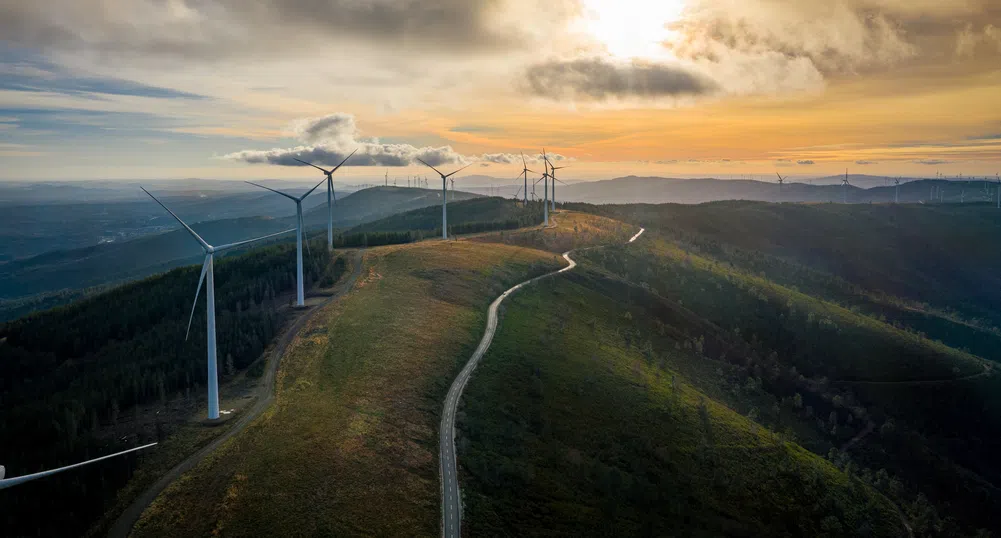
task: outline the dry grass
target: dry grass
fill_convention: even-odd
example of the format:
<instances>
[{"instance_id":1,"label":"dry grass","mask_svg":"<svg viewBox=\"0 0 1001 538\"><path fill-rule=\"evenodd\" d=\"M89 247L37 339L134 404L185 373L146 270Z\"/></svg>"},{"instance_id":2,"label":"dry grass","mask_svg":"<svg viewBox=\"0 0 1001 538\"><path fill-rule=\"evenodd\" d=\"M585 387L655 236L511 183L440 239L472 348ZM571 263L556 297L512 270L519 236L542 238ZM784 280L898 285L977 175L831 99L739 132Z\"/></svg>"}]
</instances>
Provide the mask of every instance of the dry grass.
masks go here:
<instances>
[{"instance_id":1,"label":"dry grass","mask_svg":"<svg viewBox=\"0 0 1001 538\"><path fill-rule=\"evenodd\" d=\"M138 536L271 535L294 536L334 535L429 536L438 535L439 495L436 428L443 398L452 379L477 343L485 320L486 305L507 286L530 275L562 265L556 255L512 246L465 241L433 242L373 249L365 254L365 269L354 291L318 314L292 345L281 367L275 404L251 426L167 489L145 513L133 533Z\"/></svg>"},{"instance_id":2,"label":"dry grass","mask_svg":"<svg viewBox=\"0 0 1001 538\"><path fill-rule=\"evenodd\" d=\"M561 211L551 216L552 225L547 228L539 227L482 234L469 239L473 241L510 244L560 253L575 249L607 244L622 243L628 240L640 228L622 222L595 215L570 211Z\"/></svg>"}]
</instances>

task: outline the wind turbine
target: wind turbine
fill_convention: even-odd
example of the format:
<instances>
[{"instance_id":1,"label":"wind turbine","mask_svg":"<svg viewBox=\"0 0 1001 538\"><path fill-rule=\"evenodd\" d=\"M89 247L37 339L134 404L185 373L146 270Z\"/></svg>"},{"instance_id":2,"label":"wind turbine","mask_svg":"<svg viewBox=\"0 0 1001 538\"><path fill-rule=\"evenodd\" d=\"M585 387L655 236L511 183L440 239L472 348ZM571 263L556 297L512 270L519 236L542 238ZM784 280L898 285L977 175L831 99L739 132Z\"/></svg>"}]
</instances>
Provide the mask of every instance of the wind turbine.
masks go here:
<instances>
[{"instance_id":1,"label":"wind turbine","mask_svg":"<svg viewBox=\"0 0 1001 538\"><path fill-rule=\"evenodd\" d=\"M899 204L899 191L900 181L899 177L894 179L895 187L895 204Z\"/></svg>"},{"instance_id":2,"label":"wind turbine","mask_svg":"<svg viewBox=\"0 0 1001 538\"><path fill-rule=\"evenodd\" d=\"M426 166L430 168L440 175L442 180L443 202L443 214L442 227L443 239L447 240L447 185L446 185L448 178L467 168L472 165L467 165L449 174L444 174L434 167L419 158L417 160Z\"/></svg>"},{"instance_id":3,"label":"wind turbine","mask_svg":"<svg viewBox=\"0 0 1001 538\"><path fill-rule=\"evenodd\" d=\"M533 184L533 196L537 197L534 193L534 188L538 182L543 181L544 183L544 190L545 198L543 199L544 217L544 222L545 226L549 226L549 215L548 208L549 210L548 199L548 176L549 178L548 171L537 180Z\"/></svg>"},{"instance_id":4,"label":"wind turbine","mask_svg":"<svg viewBox=\"0 0 1001 538\"><path fill-rule=\"evenodd\" d=\"M525 176L524 177L524 204L527 205L528 201L528 192L527 177L529 172L535 173L535 172L527 168L527 163L524 156L523 151L521 154L523 161L523 170L521 175Z\"/></svg>"},{"instance_id":5,"label":"wind turbine","mask_svg":"<svg viewBox=\"0 0 1001 538\"><path fill-rule=\"evenodd\" d=\"M782 177L777 171L776 174L778 177L779 193L781 197L784 183L786 178Z\"/></svg>"},{"instance_id":6,"label":"wind turbine","mask_svg":"<svg viewBox=\"0 0 1001 538\"><path fill-rule=\"evenodd\" d=\"M847 205L847 190L850 185L849 181L848 170L846 169L845 177L842 183L843 189L843 203Z\"/></svg>"},{"instance_id":7,"label":"wind turbine","mask_svg":"<svg viewBox=\"0 0 1001 538\"><path fill-rule=\"evenodd\" d=\"M149 444L137 447L116 453L54 469L39 472L15 477L5 478L5 470L4 466L0 465L0 490L4 489L37 479L42 478L97 462L145 449L158 444L155 442Z\"/></svg>"},{"instance_id":8,"label":"wind turbine","mask_svg":"<svg viewBox=\"0 0 1001 538\"><path fill-rule=\"evenodd\" d=\"M257 238L219 246L213 246L209 244L175 214L147 190L140 188L176 219L182 226L200 245L205 253L202 269L186 332L185 341L189 335L194 313L203 282L207 281L207 323L208 419L213 420L219 419L219 409L216 342L214 278L214 254L251 243L288 233L291 229Z\"/></svg>"},{"instance_id":9,"label":"wind turbine","mask_svg":"<svg viewBox=\"0 0 1001 538\"><path fill-rule=\"evenodd\" d=\"M551 170L550 174L552 189L552 194L551 207L553 212L555 212L555 183L558 181L566 185L565 183L560 180L556 178L556 170L567 168L566 166L560 167L556 167L549 163L550 170Z\"/></svg>"},{"instance_id":10,"label":"wind turbine","mask_svg":"<svg viewBox=\"0 0 1001 538\"><path fill-rule=\"evenodd\" d=\"M328 219L328 252L333 252L333 238L332 215L332 196L333 198L333 205L336 205L336 196L333 188L332 175L352 156L357 152L357 149L350 154L334 168L328 171L311 163L294 158L296 161L315 168L323 172L326 177L327 187Z\"/></svg>"},{"instance_id":11,"label":"wind turbine","mask_svg":"<svg viewBox=\"0 0 1001 538\"><path fill-rule=\"evenodd\" d=\"M297 250L297 306L304 307L303 270L303 256L302 258L303 231L302 202L324 182L322 181L298 198L283 192L255 183L247 181L250 184L265 189L283 196L295 202L297 215L296 228Z\"/></svg>"}]
</instances>

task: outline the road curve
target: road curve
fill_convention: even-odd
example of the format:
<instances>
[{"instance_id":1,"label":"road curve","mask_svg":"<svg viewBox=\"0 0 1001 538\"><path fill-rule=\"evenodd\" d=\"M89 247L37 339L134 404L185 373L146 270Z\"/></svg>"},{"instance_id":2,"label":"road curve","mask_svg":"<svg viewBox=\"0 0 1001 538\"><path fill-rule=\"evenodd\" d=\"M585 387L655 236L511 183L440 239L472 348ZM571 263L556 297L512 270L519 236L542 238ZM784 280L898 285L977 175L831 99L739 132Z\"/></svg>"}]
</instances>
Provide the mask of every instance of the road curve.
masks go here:
<instances>
[{"instance_id":1,"label":"road curve","mask_svg":"<svg viewBox=\"0 0 1001 538\"><path fill-rule=\"evenodd\" d=\"M324 306L338 299L352 289L362 269L362 252L355 252L352 260L354 267L351 275L337 291L322 303L313 307L301 316L283 333L269 357L264 377L257 390L257 398L253 406L227 431L174 467L140 494L117 519L107 535L110 538L127 538L143 512L168 485L192 468L205 457L231 438L242 431L270 405L274 398L274 389L276 373L287 348L309 319Z\"/></svg>"},{"instance_id":2,"label":"road curve","mask_svg":"<svg viewBox=\"0 0 1001 538\"><path fill-rule=\"evenodd\" d=\"M562 255L569 265L561 269L523 282L507 290L492 302L488 309L488 317L485 331L480 343L449 389L446 398L440 426L439 452L441 493L442 499L442 536L446 538L461 538L461 529L462 507L458 479L457 457L455 450L455 414L463 391L474 369L489 347L496 331L498 320L498 308L507 297L531 283L572 270L577 265L568 252ZM635 242L646 230L642 229L627 242Z\"/></svg>"}]
</instances>

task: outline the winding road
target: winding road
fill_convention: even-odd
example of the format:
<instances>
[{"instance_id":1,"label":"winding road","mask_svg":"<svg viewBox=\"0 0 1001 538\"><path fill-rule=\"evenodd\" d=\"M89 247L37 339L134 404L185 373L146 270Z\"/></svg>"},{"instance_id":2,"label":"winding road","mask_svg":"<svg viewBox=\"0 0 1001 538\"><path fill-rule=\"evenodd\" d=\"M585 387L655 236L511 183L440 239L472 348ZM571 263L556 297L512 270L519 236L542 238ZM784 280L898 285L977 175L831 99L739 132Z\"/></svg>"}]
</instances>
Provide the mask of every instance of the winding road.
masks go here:
<instances>
[{"instance_id":1,"label":"winding road","mask_svg":"<svg viewBox=\"0 0 1001 538\"><path fill-rule=\"evenodd\" d=\"M568 252L562 255L569 265L559 270L525 281L509 289L492 302L489 308L486 328L480 343L467 363L452 384L446 397L440 428L440 451L439 455L442 504L442 535L446 538L459 538L461 534L462 507L458 479L457 457L455 450L455 414L464 389L474 369L489 347L496 331L498 320L498 308L507 297L531 283L572 270L577 265ZM645 229L641 229L627 243L633 243L644 233Z\"/></svg>"},{"instance_id":2,"label":"winding road","mask_svg":"<svg viewBox=\"0 0 1001 538\"><path fill-rule=\"evenodd\" d=\"M352 254L353 269L349 278L337 286L338 290L322 302L301 315L293 323L281 336L267 359L268 363L262 381L258 386L255 404L242 415L230 429L174 467L140 494L117 519L108 534L108 538L126 538L144 511L169 484L191 469L205 457L231 438L242 431L270 405L274 398L276 374L282 358L285 354L288 347L309 320L324 306L342 297L353 288L362 268L362 255L360 251Z\"/></svg>"}]
</instances>

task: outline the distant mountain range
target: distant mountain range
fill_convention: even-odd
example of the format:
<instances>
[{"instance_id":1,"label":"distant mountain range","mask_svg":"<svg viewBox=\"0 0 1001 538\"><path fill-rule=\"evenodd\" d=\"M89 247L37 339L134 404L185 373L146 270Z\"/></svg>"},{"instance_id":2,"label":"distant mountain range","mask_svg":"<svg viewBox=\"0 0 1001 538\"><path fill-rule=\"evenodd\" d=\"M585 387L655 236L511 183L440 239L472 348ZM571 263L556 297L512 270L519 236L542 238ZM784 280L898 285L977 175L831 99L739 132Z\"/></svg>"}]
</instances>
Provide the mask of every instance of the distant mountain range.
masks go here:
<instances>
[{"instance_id":1,"label":"distant mountain range","mask_svg":"<svg viewBox=\"0 0 1001 538\"><path fill-rule=\"evenodd\" d=\"M691 179L677 179L632 176L609 180L557 186L557 202L569 201L601 204L656 203L696 204L726 200L746 200L776 202L807 202L811 203L842 202L846 195L848 203L891 203L895 201L896 186L881 186L886 178L867 176L849 176L850 186L845 190L837 179L837 183L815 184L788 182L780 187L779 183L749 180ZM929 203L935 189L936 200L949 203L968 202L984 202L995 198L998 186L995 182L919 179L915 180L902 180L899 190L899 202L904 203ZM881 185L864 188L856 184L874 184ZM821 178L819 182L835 178Z\"/></svg>"}]
</instances>

